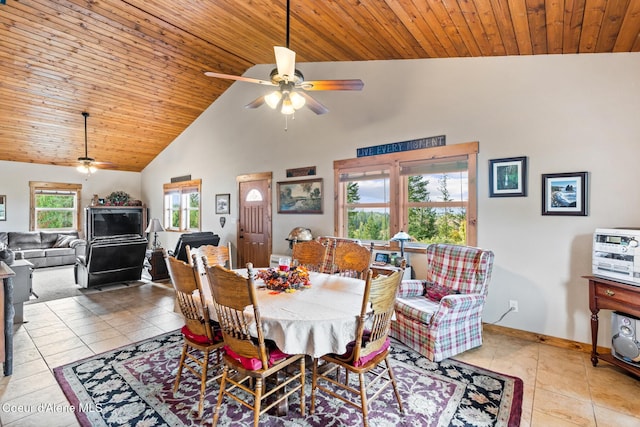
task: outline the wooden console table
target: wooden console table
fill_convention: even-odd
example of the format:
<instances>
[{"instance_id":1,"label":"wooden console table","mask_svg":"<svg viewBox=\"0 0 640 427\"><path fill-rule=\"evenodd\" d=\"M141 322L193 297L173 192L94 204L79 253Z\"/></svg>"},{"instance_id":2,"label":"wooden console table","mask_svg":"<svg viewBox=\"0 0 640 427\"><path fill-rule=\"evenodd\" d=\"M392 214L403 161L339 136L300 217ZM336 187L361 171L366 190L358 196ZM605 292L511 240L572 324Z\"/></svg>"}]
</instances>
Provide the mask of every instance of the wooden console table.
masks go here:
<instances>
[{"instance_id":1,"label":"wooden console table","mask_svg":"<svg viewBox=\"0 0 640 427\"><path fill-rule=\"evenodd\" d=\"M598 320L598 313L600 309L607 309L614 310L640 317L640 286L636 286L593 276L582 276L589 280L589 306L591 313L591 323L592 345L591 361L594 367L598 364L598 358L633 373L640 378L640 369L634 366L616 358L611 354L599 354L597 350L597 341L599 321Z\"/></svg>"}]
</instances>

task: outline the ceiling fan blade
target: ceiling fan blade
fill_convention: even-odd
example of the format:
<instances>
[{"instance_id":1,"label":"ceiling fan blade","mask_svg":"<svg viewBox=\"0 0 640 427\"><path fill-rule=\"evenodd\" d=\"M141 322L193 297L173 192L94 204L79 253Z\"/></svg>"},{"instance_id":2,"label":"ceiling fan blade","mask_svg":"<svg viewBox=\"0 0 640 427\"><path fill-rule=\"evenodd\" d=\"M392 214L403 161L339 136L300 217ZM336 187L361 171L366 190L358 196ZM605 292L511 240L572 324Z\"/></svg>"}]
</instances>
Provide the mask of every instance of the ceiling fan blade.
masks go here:
<instances>
[{"instance_id":1,"label":"ceiling fan blade","mask_svg":"<svg viewBox=\"0 0 640 427\"><path fill-rule=\"evenodd\" d=\"M232 75L213 72L205 72L204 74L209 77L228 79L246 82L251 83L255 83L264 85L275 86L275 84L270 81L262 80L248 77Z\"/></svg>"},{"instance_id":2,"label":"ceiling fan blade","mask_svg":"<svg viewBox=\"0 0 640 427\"><path fill-rule=\"evenodd\" d=\"M329 110L322 104L309 95L303 92L297 91L297 93L301 95L306 101L305 105L314 112L319 115L326 114Z\"/></svg>"},{"instance_id":3,"label":"ceiling fan blade","mask_svg":"<svg viewBox=\"0 0 640 427\"><path fill-rule=\"evenodd\" d=\"M264 96L260 96L253 101L246 105L245 104L245 108L250 109L254 109L259 107L263 105L265 102Z\"/></svg>"},{"instance_id":4,"label":"ceiling fan blade","mask_svg":"<svg viewBox=\"0 0 640 427\"><path fill-rule=\"evenodd\" d=\"M365 84L359 79L346 79L344 80L324 80L304 81L297 86L303 89L308 91L313 90L362 90Z\"/></svg>"},{"instance_id":5,"label":"ceiling fan blade","mask_svg":"<svg viewBox=\"0 0 640 427\"><path fill-rule=\"evenodd\" d=\"M283 78L288 75L290 81L292 81L295 75L295 52L285 47L278 46L274 46L275 57L279 76Z\"/></svg>"}]
</instances>

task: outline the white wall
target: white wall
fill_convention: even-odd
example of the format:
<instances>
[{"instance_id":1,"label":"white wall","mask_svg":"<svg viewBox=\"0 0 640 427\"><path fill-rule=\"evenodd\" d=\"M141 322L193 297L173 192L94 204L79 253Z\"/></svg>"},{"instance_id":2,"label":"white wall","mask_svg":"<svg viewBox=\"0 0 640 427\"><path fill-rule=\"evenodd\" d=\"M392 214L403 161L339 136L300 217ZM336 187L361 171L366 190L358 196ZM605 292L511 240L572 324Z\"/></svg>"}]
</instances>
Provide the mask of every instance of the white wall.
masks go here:
<instances>
[{"instance_id":1,"label":"white wall","mask_svg":"<svg viewBox=\"0 0 640 427\"><path fill-rule=\"evenodd\" d=\"M135 198L143 200L141 189L141 174L134 172L125 172L100 170L88 177L80 173L73 167L56 166L4 161L0 161L0 195L7 195L7 221L0 221L0 231L29 231L29 215L30 181L38 181L82 184L82 195L81 206L85 207L89 205L94 194L104 197L114 191L123 190Z\"/></svg>"},{"instance_id":2,"label":"white wall","mask_svg":"<svg viewBox=\"0 0 640 427\"><path fill-rule=\"evenodd\" d=\"M319 117L307 110L299 111L284 131L285 118L265 106L253 111L242 107L268 89L261 86L236 82L142 172L143 199L149 204L152 216L162 215L162 185L172 177L189 174L203 180L203 230L212 230L235 244L237 209L236 175L273 171L274 183L285 179L285 169L316 165L318 176L325 179L324 215L277 215L274 205L273 226L274 252L288 251L285 235L295 226L310 227L314 235L333 233L333 160L356 157L356 148L444 134L448 144L476 141L480 142L478 187L479 245L494 250L496 258L484 320L492 323L508 308L508 300L519 300L520 312L508 314L500 325L590 343L587 281L580 277L591 272L591 236L596 227L639 226L640 192L633 191L640 175L636 166L638 151L640 88L637 72L640 68L640 53L628 54L598 54L304 64L298 64L307 79L360 78L366 83L363 92L315 92L311 93L329 108L330 113ZM541 216L541 173L589 171L589 217ZM529 196L521 198L488 198L488 159L527 155L529 159ZM231 218L223 229L219 224L219 215L214 214L214 198L216 193L231 193ZM600 343L607 345L610 340L608 314L601 316ZM251 68L245 75L261 78L268 76L271 64ZM170 249L178 235L164 232L161 238Z\"/></svg>"}]
</instances>

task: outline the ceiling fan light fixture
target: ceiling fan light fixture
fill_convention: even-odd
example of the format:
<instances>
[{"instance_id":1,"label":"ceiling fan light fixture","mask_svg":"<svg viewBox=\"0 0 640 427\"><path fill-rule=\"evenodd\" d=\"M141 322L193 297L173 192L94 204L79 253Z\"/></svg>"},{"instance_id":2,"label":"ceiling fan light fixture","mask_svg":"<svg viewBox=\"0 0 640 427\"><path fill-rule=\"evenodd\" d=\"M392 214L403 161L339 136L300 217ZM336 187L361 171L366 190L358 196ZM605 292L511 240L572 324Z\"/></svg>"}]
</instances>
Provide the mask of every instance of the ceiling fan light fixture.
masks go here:
<instances>
[{"instance_id":1,"label":"ceiling fan light fixture","mask_svg":"<svg viewBox=\"0 0 640 427\"><path fill-rule=\"evenodd\" d=\"M86 174L91 174L96 172L97 168L93 167L95 166L84 164L77 166L77 171Z\"/></svg>"},{"instance_id":2,"label":"ceiling fan light fixture","mask_svg":"<svg viewBox=\"0 0 640 427\"><path fill-rule=\"evenodd\" d=\"M289 100L290 99L294 109L296 110L300 109L305 106L306 101L304 97L298 93L296 92L291 92L289 96Z\"/></svg>"},{"instance_id":3,"label":"ceiling fan light fixture","mask_svg":"<svg viewBox=\"0 0 640 427\"><path fill-rule=\"evenodd\" d=\"M282 105L281 109L281 113L285 115L290 115L294 113L295 109L289 95L285 93L283 97Z\"/></svg>"},{"instance_id":4,"label":"ceiling fan light fixture","mask_svg":"<svg viewBox=\"0 0 640 427\"><path fill-rule=\"evenodd\" d=\"M265 102L270 108L275 109L276 109L279 103L282 98L282 93L278 90L272 92L264 97Z\"/></svg>"}]
</instances>

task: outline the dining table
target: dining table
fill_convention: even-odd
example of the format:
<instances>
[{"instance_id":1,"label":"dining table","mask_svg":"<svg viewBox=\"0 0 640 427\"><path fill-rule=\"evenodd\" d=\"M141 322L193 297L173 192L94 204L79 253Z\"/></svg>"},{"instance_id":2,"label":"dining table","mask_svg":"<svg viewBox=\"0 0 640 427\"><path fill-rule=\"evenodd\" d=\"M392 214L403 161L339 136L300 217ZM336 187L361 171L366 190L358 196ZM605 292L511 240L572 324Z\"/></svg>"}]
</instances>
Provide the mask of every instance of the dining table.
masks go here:
<instances>
[{"instance_id":1,"label":"dining table","mask_svg":"<svg viewBox=\"0 0 640 427\"><path fill-rule=\"evenodd\" d=\"M264 337L274 341L280 350L288 354L305 354L315 358L331 353L342 354L346 351L347 344L355 339L356 324L361 308L365 285L365 281L361 279L315 272L309 272L310 286L298 289L292 292L283 292L267 289L264 281L256 277L254 281ZM215 309L211 292L206 277L203 281L203 298L209 309L210 315L215 320ZM236 269L236 273L247 277L247 269ZM253 269L254 277L259 269ZM246 310L253 310L250 305Z\"/></svg>"}]
</instances>

